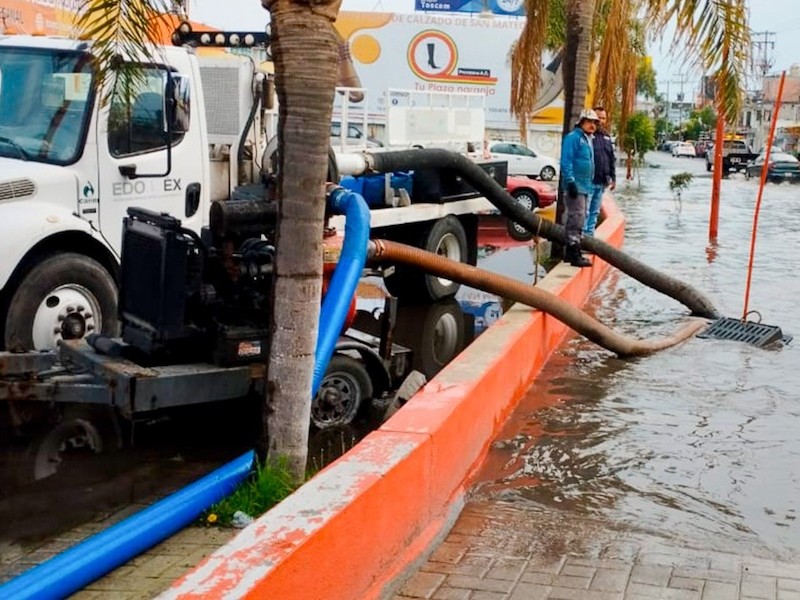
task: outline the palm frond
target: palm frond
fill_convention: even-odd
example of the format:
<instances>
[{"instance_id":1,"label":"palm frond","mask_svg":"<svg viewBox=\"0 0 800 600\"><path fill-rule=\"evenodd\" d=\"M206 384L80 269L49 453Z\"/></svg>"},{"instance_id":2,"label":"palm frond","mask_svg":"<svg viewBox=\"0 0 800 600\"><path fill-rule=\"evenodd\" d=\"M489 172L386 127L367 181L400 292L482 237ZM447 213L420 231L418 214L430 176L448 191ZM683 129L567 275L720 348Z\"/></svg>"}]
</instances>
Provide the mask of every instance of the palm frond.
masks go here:
<instances>
[{"instance_id":1,"label":"palm frond","mask_svg":"<svg viewBox=\"0 0 800 600\"><path fill-rule=\"evenodd\" d=\"M685 46L689 52L695 55L693 62L705 72L715 73L722 96L725 117L728 122L734 122L741 107L744 91L740 84L744 81L750 50L750 37L745 0L647 0L646 14L657 35L663 32L666 26L673 21L676 25L676 36L672 44L674 51Z\"/></svg>"},{"instance_id":2,"label":"palm frond","mask_svg":"<svg viewBox=\"0 0 800 600\"><path fill-rule=\"evenodd\" d=\"M510 106L511 112L518 120L521 134L525 140L528 123L533 114L539 88L543 51L547 38L548 17L550 0L525 0L526 20L524 28L519 38L514 44L511 50L511 83Z\"/></svg>"},{"instance_id":3,"label":"palm frond","mask_svg":"<svg viewBox=\"0 0 800 600\"><path fill-rule=\"evenodd\" d=\"M168 0L82 0L75 25L79 38L92 40L92 53L94 58L98 85L103 91L102 102L106 103L115 85L122 83L127 86L135 85L136 80L140 77L140 71L135 68L124 67L119 57L138 57L144 62L154 62L158 56L156 43L159 36L159 22L168 18L168 14L172 9L174 3Z\"/></svg>"}]
</instances>

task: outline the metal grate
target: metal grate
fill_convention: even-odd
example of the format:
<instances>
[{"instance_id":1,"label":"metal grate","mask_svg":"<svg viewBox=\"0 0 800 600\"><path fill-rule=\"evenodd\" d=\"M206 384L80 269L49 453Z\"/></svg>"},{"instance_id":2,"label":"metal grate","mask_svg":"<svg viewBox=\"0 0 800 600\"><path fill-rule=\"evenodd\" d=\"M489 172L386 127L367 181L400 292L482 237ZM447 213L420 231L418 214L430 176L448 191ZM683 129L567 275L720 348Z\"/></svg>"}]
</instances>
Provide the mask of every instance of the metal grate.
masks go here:
<instances>
[{"instance_id":1,"label":"metal grate","mask_svg":"<svg viewBox=\"0 0 800 600\"><path fill-rule=\"evenodd\" d=\"M696 336L702 338L736 341L752 344L758 347L763 347L778 341L782 341L787 344L792 340L792 336L784 336L780 327L732 318L720 318L713 322L712 325Z\"/></svg>"}]
</instances>

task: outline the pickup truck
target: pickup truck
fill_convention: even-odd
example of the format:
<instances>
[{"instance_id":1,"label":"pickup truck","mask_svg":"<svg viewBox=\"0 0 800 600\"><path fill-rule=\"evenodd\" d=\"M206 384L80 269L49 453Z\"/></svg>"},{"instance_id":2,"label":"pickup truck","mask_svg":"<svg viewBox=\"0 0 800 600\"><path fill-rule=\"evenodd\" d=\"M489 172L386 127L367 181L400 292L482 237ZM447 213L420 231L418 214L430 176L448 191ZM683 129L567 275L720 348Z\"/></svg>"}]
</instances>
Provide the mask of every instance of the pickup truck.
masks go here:
<instances>
[{"instance_id":1,"label":"pickup truck","mask_svg":"<svg viewBox=\"0 0 800 600\"><path fill-rule=\"evenodd\" d=\"M723 176L732 170L737 171L744 171L747 165L758 156L746 142L742 140L724 140L723 145ZM714 150L713 146L709 146L706 155L706 168L709 173L713 170L714 158Z\"/></svg>"}]
</instances>

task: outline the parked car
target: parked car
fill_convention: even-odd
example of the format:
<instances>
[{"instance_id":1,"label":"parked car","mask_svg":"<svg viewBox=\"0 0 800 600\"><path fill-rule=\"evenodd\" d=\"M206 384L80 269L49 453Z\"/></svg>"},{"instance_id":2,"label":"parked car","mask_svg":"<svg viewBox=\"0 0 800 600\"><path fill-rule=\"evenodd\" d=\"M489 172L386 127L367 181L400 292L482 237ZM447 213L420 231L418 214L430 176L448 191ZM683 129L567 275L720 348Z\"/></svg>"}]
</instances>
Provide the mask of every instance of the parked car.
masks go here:
<instances>
[{"instance_id":1,"label":"parked car","mask_svg":"<svg viewBox=\"0 0 800 600\"><path fill-rule=\"evenodd\" d=\"M557 192L555 186L524 176L507 176L506 189L523 207L530 211L547 207L556 202ZM521 225L513 221L508 220L507 231L514 240L525 241L532 239L533 234Z\"/></svg>"},{"instance_id":2,"label":"parked car","mask_svg":"<svg viewBox=\"0 0 800 600\"><path fill-rule=\"evenodd\" d=\"M349 123L347 129L346 137L344 140L344 147L353 145L371 148L382 147L384 144L375 138L365 136L361 126L354 123ZM342 129L340 121L334 121L331 123L330 136L330 143L334 148L341 147L343 142L342 137Z\"/></svg>"},{"instance_id":3,"label":"parked car","mask_svg":"<svg viewBox=\"0 0 800 600\"><path fill-rule=\"evenodd\" d=\"M508 175L522 175L530 177L537 177L542 180L547 181L554 180L558 173L558 161L554 158L537 153L521 143L495 141L489 144L488 148L491 159L508 161Z\"/></svg>"},{"instance_id":4,"label":"parked car","mask_svg":"<svg viewBox=\"0 0 800 600\"><path fill-rule=\"evenodd\" d=\"M686 141L680 141L672 145L671 152L672 156L678 157L683 156L692 157L696 157L696 153L694 145L690 142Z\"/></svg>"},{"instance_id":5,"label":"parked car","mask_svg":"<svg viewBox=\"0 0 800 600\"><path fill-rule=\"evenodd\" d=\"M800 181L800 160L790 154L780 151L771 151L768 165L767 180L776 182L791 181ZM766 153L762 153L746 166L745 177L748 178L754 177L759 178L766 158Z\"/></svg>"}]
</instances>

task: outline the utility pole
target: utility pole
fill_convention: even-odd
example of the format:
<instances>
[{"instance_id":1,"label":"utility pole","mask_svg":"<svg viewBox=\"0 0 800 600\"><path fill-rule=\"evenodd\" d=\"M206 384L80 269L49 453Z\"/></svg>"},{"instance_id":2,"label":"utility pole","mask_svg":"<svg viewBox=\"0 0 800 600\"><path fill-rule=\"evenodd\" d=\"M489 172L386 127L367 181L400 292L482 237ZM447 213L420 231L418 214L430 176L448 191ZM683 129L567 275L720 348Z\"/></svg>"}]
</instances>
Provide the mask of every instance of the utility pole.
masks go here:
<instances>
[{"instance_id":1,"label":"utility pole","mask_svg":"<svg viewBox=\"0 0 800 600\"><path fill-rule=\"evenodd\" d=\"M679 131L682 130L683 115L684 89L684 84L688 82L684 74L679 74L679 79L672 82L680 85L680 90L678 94L679 112Z\"/></svg>"},{"instance_id":2,"label":"utility pole","mask_svg":"<svg viewBox=\"0 0 800 600\"><path fill-rule=\"evenodd\" d=\"M751 32L751 44L757 49L754 53L755 60L754 69L762 79L768 74L773 65L772 52L776 46L773 40L776 36L776 32L770 31L763 31L761 32Z\"/></svg>"}]
</instances>

